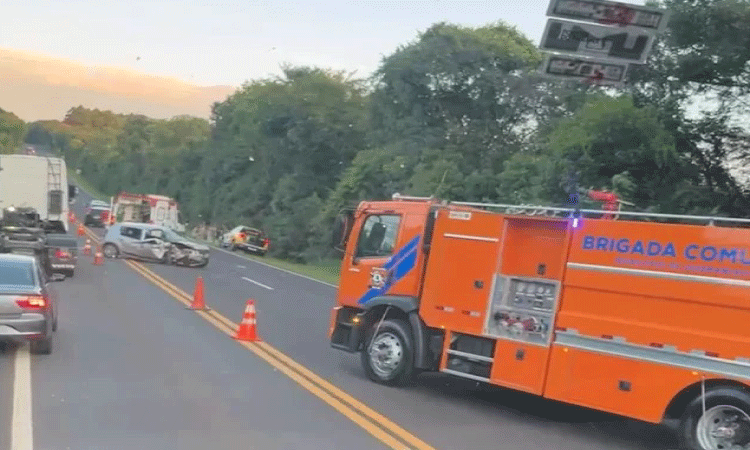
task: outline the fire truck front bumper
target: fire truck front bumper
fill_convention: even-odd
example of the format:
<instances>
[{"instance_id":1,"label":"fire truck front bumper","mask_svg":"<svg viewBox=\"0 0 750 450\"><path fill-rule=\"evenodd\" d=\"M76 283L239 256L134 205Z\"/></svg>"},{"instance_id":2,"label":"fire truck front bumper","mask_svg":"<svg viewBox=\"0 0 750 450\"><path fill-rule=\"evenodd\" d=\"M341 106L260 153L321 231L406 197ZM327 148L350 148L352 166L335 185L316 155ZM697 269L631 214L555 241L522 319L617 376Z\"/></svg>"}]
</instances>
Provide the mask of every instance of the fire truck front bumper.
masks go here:
<instances>
[{"instance_id":1,"label":"fire truck front bumper","mask_svg":"<svg viewBox=\"0 0 750 450\"><path fill-rule=\"evenodd\" d=\"M329 331L329 336L332 347L352 353L359 351L363 329L365 311L355 308L343 306L337 306L332 309Z\"/></svg>"}]
</instances>

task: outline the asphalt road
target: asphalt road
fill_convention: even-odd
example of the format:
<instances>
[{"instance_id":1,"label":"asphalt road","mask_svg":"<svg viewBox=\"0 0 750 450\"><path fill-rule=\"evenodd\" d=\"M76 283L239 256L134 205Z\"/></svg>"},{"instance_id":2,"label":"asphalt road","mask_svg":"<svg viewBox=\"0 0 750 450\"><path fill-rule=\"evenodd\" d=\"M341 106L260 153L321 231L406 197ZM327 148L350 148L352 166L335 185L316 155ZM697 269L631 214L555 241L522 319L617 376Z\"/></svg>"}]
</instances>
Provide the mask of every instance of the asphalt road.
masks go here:
<instances>
[{"instance_id":1,"label":"asphalt road","mask_svg":"<svg viewBox=\"0 0 750 450\"><path fill-rule=\"evenodd\" d=\"M238 345L195 314L176 304L174 300L120 261L107 261L104 267L91 265L91 257L81 259L76 277L59 284L62 299L59 312L59 331L52 356L31 356L30 384L32 401L34 449L191 449L217 448L290 449L304 448L319 449L344 448L380 449L384 447L360 428ZM1 389L0 395L3 429L11 432L0 432L0 448L9 448L9 436L21 433L10 425L12 389ZM11 348L0 355L0 375L3 386L12 386L13 361L20 349Z\"/></svg>"},{"instance_id":2,"label":"asphalt road","mask_svg":"<svg viewBox=\"0 0 750 450\"><path fill-rule=\"evenodd\" d=\"M92 257L80 255L75 277L55 284L60 293L59 328L52 355L28 355L28 345L11 345L0 347L0 449L24 450L149 449L332 449L336 448L381 449L386 447L363 429L270 365L193 312L176 303L172 297L121 261L108 260L104 266L92 266ZM85 204L81 198L75 208L79 217Z\"/></svg>"},{"instance_id":3,"label":"asphalt road","mask_svg":"<svg viewBox=\"0 0 750 450\"><path fill-rule=\"evenodd\" d=\"M362 372L358 358L330 348L327 336L329 313L334 301L335 287L294 275L224 251L212 250L210 263L205 269L191 269L153 264L145 264L153 271L187 293L192 293L198 276L204 278L206 303L213 309L236 322L240 321L245 302L249 298L256 300L259 333L264 340L313 372L387 417L435 448L442 449L470 448L474 450L489 449L551 448L560 450L667 449L676 448L672 433L665 427L646 424L551 401L505 389L482 385L469 381L436 374L423 375L411 386L404 388L389 388L370 382ZM194 369L209 372L215 369L209 366ZM330 409L325 417L335 417L336 413ZM176 308L172 299L165 308ZM195 340L207 339L202 335L196 335Z\"/></svg>"}]
</instances>

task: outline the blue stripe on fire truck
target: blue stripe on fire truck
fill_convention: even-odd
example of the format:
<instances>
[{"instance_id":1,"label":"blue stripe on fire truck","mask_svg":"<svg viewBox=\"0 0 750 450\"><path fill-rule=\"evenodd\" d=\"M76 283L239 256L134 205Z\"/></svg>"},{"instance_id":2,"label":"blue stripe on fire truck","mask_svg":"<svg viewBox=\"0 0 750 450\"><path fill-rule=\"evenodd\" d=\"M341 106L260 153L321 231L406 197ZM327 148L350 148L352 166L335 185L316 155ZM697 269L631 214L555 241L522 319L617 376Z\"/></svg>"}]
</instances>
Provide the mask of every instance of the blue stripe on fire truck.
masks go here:
<instances>
[{"instance_id":1,"label":"blue stripe on fire truck","mask_svg":"<svg viewBox=\"0 0 750 450\"><path fill-rule=\"evenodd\" d=\"M382 287L376 288L371 288L358 300L358 304L363 304L377 297L386 293L390 290L391 286L403 278L415 267L418 251L418 245L420 241L421 235L417 235L405 245L394 255L389 258L383 266L383 269L387 270L389 274L386 278L385 283Z\"/></svg>"}]
</instances>

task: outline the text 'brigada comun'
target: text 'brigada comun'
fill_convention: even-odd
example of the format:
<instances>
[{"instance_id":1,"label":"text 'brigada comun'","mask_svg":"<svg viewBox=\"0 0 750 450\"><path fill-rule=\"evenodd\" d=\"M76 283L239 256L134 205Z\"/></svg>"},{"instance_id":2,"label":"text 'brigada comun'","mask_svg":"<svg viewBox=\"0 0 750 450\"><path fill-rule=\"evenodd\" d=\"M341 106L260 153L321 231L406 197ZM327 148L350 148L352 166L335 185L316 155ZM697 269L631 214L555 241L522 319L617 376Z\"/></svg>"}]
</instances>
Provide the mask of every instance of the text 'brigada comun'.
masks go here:
<instances>
[{"instance_id":1,"label":"text 'brigada comun'","mask_svg":"<svg viewBox=\"0 0 750 450\"><path fill-rule=\"evenodd\" d=\"M678 253L688 260L701 260L707 262L727 262L750 265L750 248L727 248L712 246L703 246L695 244L689 244L682 248L678 248L673 242L646 241L623 238L615 238L599 236L585 236L582 243L582 249L587 250L614 252L622 254L638 254L646 256L677 257Z\"/></svg>"}]
</instances>

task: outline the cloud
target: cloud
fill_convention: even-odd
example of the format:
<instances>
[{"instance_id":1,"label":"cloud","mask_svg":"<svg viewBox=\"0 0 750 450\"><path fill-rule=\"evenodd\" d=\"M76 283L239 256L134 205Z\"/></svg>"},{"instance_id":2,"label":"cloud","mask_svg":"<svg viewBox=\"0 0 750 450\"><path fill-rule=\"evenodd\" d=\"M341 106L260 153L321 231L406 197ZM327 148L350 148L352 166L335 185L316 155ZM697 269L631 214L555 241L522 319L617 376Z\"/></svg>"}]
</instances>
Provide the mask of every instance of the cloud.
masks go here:
<instances>
[{"instance_id":1,"label":"cloud","mask_svg":"<svg viewBox=\"0 0 750 450\"><path fill-rule=\"evenodd\" d=\"M75 61L33 53L4 49L0 49L0 108L13 112L26 121L54 119L62 119L69 108L80 105L91 108L105 109L120 113L140 113L156 118L166 118L184 114L209 118L211 105L215 102L223 100L237 88L230 86L198 86L173 77L155 76L119 68L85 65Z\"/></svg>"}]
</instances>

